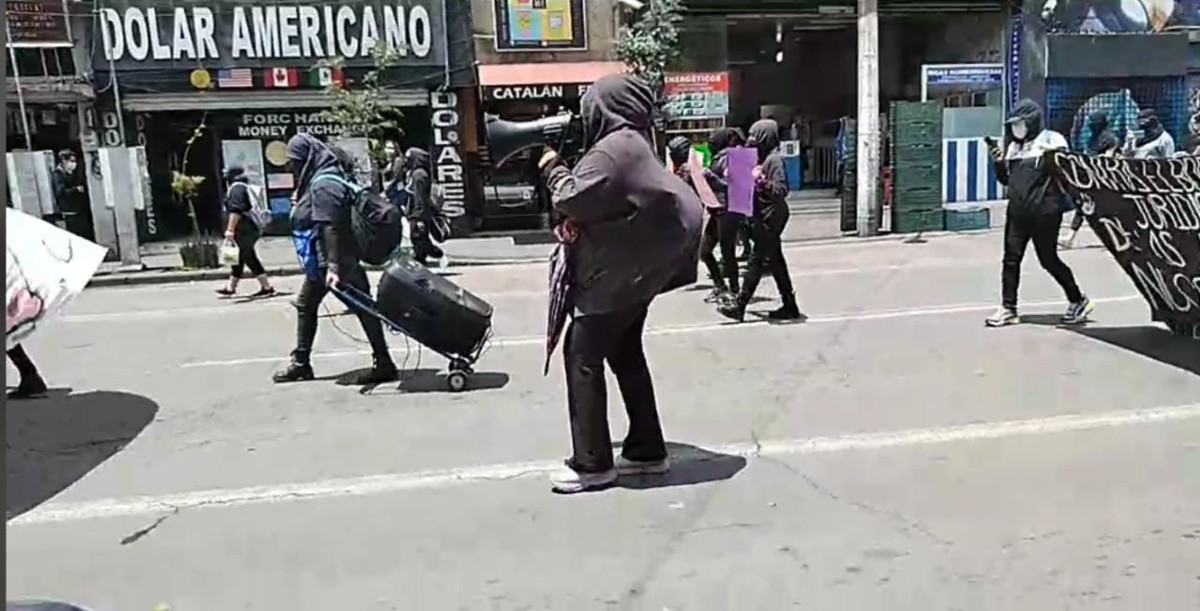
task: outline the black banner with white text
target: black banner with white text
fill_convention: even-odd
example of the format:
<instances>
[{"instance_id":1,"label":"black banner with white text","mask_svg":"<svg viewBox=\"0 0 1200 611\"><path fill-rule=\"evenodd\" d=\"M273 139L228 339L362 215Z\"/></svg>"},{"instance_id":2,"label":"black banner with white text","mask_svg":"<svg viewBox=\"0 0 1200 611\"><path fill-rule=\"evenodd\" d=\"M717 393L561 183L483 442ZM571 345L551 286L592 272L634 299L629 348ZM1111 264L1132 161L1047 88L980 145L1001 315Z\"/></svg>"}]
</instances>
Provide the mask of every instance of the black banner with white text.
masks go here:
<instances>
[{"instance_id":1,"label":"black banner with white text","mask_svg":"<svg viewBox=\"0 0 1200 611\"><path fill-rule=\"evenodd\" d=\"M1165 323L1178 332L1193 335L1200 330L1200 156L1153 160L1094 157L1071 153L1054 152L1047 155L1049 166L1069 190L1076 193L1089 224L1147 301L1155 320Z\"/></svg>"}]
</instances>

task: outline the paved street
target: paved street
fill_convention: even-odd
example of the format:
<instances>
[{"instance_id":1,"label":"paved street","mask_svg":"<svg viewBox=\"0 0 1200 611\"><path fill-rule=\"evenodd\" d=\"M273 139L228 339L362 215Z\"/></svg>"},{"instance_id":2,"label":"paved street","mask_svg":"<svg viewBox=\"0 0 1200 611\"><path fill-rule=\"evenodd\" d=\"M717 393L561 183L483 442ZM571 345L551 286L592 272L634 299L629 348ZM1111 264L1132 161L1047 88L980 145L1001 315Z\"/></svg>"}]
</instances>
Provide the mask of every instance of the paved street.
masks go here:
<instances>
[{"instance_id":1,"label":"paved street","mask_svg":"<svg viewBox=\"0 0 1200 611\"><path fill-rule=\"evenodd\" d=\"M457 609L744 611L785 609L982 610L1195 610L1200 604L1200 346L1150 324L1147 307L1105 251L1085 248L1063 255L1098 305L1092 326L1074 331L1055 327L1063 297L1029 253L1022 293L1028 324L998 331L982 326L997 301L1001 235L993 234L788 248L806 325L726 324L703 303L701 289L666 295L652 308L648 345L661 411L677 467L667 479L628 480L614 490L573 497L551 495L544 477L569 450L561 362L542 378L545 265L463 268L455 280L495 305L495 339L467 393L446 393L442 359L394 336L392 344L408 376L402 385L363 394L335 378L368 362L353 318L330 316L318 335L317 382L275 388L268 379L292 346L295 317L286 297L249 303L216 300L213 283L89 290L27 347L57 390L50 400L7 404L7 598L50 597L106 611ZM615 385L609 385L614 437L626 428Z\"/></svg>"}]
</instances>

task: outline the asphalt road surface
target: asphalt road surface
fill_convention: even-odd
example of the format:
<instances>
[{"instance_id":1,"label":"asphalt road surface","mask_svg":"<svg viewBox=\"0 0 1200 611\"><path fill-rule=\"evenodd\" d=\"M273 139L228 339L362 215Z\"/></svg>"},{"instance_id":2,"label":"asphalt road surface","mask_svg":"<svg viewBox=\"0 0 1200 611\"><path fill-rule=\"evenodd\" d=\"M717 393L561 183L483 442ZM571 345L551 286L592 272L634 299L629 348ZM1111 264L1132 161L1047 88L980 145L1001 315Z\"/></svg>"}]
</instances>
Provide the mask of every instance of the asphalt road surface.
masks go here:
<instances>
[{"instance_id":1,"label":"asphalt road surface","mask_svg":"<svg viewBox=\"0 0 1200 611\"><path fill-rule=\"evenodd\" d=\"M616 490L571 497L551 495L544 476L569 450L560 361L542 377L545 266L470 268L455 279L495 304L495 339L467 393L447 393L441 358L393 337L397 358L408 370L405 383L366 394L338 384L337 376L368 364L354 319L334 316L322 323L315 362L320 381L276 388L268 379L290 350L295 317L286 297L256 302L217 301L210 284L91 290L27 346L56 390L48 400L7 404L7 598L49 597L106 611L456 609L637 610L882 609L889 610L1200 609L1200 347L1150 324L1147 308L1106 252L1082 249L1064 255L1098 305L1092 325L1074 330L1054 326L1063 298L1030 254L1022 293L1027 325L993 331L982 324L997 302L1000 235L938 237L925 243L853 243L792 248L788 252L807 324L725 324L703 302L701 289L668 294L653 306L647 343L675 468L668 478L624 481ZM626 427L614 384L609 408L616 439Z\"/></svg>"}]
</instances>

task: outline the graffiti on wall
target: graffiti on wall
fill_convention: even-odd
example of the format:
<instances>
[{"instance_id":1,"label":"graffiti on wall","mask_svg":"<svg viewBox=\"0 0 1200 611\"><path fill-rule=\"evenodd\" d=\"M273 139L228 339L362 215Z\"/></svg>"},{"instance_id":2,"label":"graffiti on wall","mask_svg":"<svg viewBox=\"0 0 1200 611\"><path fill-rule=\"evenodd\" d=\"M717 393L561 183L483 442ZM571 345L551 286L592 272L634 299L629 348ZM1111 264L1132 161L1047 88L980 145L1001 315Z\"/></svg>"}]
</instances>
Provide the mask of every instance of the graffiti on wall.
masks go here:
<instances>
[{"instance_id":1,"label":"graffiti on wall","mask_svg":"<svg viewBox=\"0 0 1200 611\"><path fill-rule=\"evenodd\" d=\"M1161 32L1174 27L1200 26L1200 0L1025 0L1035 4L1042 21L1047 31L1084 34L1103 33L1142 33Z\"/></svg>"},{"instance_id":2,"label":"graffiti on wall","mask_svg":"<svg viewBox=\"0 0 1200 611\"><path fill-rule=\"evenodd\" d=\"M1189 118L1194 118L1194 92L1189 101L1189 91L1182 76L1159 78L1051 78L1046 80L1046 108L1049 127L1067 136L1074 151L1087 150L1086 144L1090 136L1089 120L1092 115L1102 113L1107 117L1110 131L1121 141L1131 132L1140 137L1136 119L1139 111L1152 110L1177 144L1188 143Z\"/></svg>"}]
</instances>

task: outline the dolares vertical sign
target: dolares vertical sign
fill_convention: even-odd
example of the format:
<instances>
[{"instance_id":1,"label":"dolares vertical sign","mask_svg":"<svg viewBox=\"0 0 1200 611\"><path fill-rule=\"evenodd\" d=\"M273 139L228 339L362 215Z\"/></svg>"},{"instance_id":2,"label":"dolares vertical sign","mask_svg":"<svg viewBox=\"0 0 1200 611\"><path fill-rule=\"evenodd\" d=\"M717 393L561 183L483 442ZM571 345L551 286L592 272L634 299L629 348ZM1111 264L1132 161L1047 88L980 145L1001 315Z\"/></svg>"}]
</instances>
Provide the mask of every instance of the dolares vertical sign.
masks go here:
<instances>
[{"instance_id":1,"label":"dolares vertical sign","mask_svg":"<svg viewBox=\"0 0 1200 611\"><path fill-rule=\"evenodd\" d=\"M443 212L450 220L464 216L466 212L466 180L463 150L462 117L458 102L458 96L452 91L433 91L430 98L432 114L433 144L431 152L433 168L433 182L441 195Z\"/></svg>"},{"instance_id":2,"label":"dolares vertical sign","mask_svg":"<svg viewBox=\"0 0 1200 611\"><path fill-rule=\"evenodd\" d=\"M1200 338L1200 157L1147 160L1095 157L1055 151L1047 156L1049 167L1069 188L1077 193L1090 226L1134 283L1150 307L1155 320L1166 324L1177 333Z\"/></svg>"}]
</instances>

